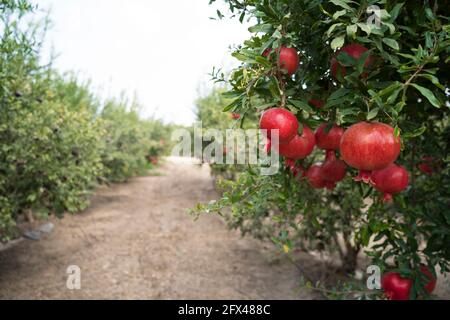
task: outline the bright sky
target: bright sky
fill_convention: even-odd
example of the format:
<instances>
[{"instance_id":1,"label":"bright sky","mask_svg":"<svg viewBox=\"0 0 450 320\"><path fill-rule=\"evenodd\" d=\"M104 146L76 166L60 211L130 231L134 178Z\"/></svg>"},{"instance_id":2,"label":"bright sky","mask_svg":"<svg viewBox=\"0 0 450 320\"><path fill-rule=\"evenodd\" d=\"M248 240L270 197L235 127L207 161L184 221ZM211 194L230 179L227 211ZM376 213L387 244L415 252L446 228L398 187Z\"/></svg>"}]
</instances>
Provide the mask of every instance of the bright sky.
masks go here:
<instances>
[{"instance_id":1,"label":"bright sky","mask_svg":"<svg viewBox=\"0 0 450 320\"><path fill-rule=\"evenodd\" d=\"M215 16L217 5L208 6L209 0L85 0L38 0L39 6L44 9L51 8L52 29L48 33L47 42L49 49L52 45L58 55L55 65L61 71L79 71L82 78L91 78L96 88L102 88L103 94L118 96L122 90L126 90L131 97L135 92L144 107L143 116L155 116L169 122L188 125L194 120L193 107L200 88L210 87L209 76L213 66L230 68L235 61L230 57L229 45L239 44L249 37L246 26L241 25L238 20L225 19L221 21L210 20L209 17Z\"/></svg>"}]
</instances>

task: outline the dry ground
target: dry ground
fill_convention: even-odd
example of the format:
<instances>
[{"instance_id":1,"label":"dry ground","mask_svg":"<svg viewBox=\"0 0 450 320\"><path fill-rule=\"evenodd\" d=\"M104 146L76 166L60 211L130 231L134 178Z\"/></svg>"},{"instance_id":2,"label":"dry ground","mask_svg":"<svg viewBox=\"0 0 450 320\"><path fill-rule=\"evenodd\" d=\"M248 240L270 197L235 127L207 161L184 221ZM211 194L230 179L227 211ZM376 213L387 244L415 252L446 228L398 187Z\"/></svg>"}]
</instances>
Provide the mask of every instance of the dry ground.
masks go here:
<instances>
[{"instance_id":1,"label":"dry ground","mask_svg":"<svg viewBox=\"0 0 450 320\"><path fill-rule=\"evenodd\" d=\"M158 175L136 178L129 182L99 189L93 199L90 209L81 214L67 215L61 220L51 219L55 226L54 231L39 241L24 240L8 249L0 251L0 299L240 299L314 299L321 298L317 294L299 287L297 281L304 271L308 277L318 279L328 268L307 254L295 254L297 266L301 266L302 272L269 244L264 244L251 238L241 238L237 232L228 230L219 217L203 215L196 223L187 213L187 209L194 207L197 203L217 198L207 166L200 167L180 158L172 158L158 170ZM66 270L69 265L78 265L81 269L81 290L69 291L66 286L67 275ZM450 282L441 280L436 291L441 297L450 298Z\"/></svg>"},{"instance_id":2,"label":"dry ground","mask_svg":"<svg viewBox=\"0 0 450 320\"><path fill-rule=\"evenodd\" d=\"M235 232L229 231L218 216L203 216L195 223L187 213L187 208L192 208L197 202L217 198L207 167L197 166L172 159L159 169L160 175L137 178L128 183L100 189L93 199L90 209L80 215L66 216L61 220L54 221L55 227L54 231L39 241L26 240L0 253L0 299L61 299L74 298L87 299L96 298L119 299L304 299L313 298L312 293L299 291L297 287L298 271L295 267L276 255L270 244L266 245L250 238L242 238ZM82 272L82 288L78 291L71 291L66 288L66 268L70 265L78 265Z\"/></svg>"}]
</instances>

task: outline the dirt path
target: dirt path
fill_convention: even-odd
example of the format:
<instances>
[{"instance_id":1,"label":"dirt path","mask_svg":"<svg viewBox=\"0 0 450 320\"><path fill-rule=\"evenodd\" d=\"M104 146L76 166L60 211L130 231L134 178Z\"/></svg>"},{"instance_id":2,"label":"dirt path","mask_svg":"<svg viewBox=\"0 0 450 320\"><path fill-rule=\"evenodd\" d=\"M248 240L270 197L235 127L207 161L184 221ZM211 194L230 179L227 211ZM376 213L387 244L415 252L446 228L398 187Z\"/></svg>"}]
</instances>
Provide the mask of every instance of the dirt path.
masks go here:
<instances>
[{"instance_id":1,"label":"dirt path","mask_svg":"<svg viewBox=\"0 0 450 320\"><path fill-rule=\"evenodd\" d=\"M0 253L0 299L33 298L47 299L52 298L65 299L69 298L146 299L307 299L312 297L308 292L298 292L296 280L300 274L293 265L281 260L270 246L249 238L242 239L235 232L229 231L217 216L204 216L195 223L186 213L186 209L192 207L198 202L217 198L207 168L172 160L159 169L160 175L137 178L130 182L99 190L93 200L91 208L82 214L70 216L55 222L55 231L39 241L24 241L10 249ZM66 270L69 265L77 265L81 268L82 290L71 291L66 288Z\"/></svg>"}]
</instances>

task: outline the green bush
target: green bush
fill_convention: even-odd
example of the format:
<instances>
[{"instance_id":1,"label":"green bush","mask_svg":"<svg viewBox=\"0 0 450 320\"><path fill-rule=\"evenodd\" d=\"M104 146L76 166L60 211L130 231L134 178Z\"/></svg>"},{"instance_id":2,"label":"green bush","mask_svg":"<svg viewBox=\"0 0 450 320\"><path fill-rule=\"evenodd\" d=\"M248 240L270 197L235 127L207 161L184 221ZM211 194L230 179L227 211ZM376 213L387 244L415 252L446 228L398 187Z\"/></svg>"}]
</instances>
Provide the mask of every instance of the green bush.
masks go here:
<instances>
[{"instance_id":1,"label":"green bush","mask_svg":"<svg viewBox=\"0 0 450 320\"><path fill-rule=\"evenodd\" d=\"M15 223L19 215L28 212L40 217L84 210L89 205L89 197L93 189L99 182L114 181L124 181L129 178L146 172L150 167L149 156L158 157L166 151L164 141L169 135L169 128L158 120L141 120L135 102L129 106L126 100L110 100L104 104L94 94L88 82L81 83L74 74L60 75L50 67L40 65L41 23L28 27L22 22L33 20L34 7L26 1L9 0L0 2L0 220L0 240L6 240L15 235Z\"/></svg>"}]
</instances>

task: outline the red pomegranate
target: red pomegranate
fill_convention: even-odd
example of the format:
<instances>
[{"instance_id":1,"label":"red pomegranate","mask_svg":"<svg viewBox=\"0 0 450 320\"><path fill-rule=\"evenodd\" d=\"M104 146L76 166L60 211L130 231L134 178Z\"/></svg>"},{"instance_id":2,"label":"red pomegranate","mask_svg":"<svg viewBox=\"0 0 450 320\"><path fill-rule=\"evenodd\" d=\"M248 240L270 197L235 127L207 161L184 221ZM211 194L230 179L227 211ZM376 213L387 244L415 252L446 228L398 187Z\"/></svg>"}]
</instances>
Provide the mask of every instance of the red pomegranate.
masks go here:
<instances>
[{"instance_id":1,"label":"red pomegranate","mask_svg":"<svg viewBox=\"0 0 450 320\"><path fill-rule=\"evenodd\" d=\"M282 48L276 50L277 55L279 53L278 61L278 65L280 69L284 70L287 74L291 76L292 75L296 72L299 66L299 57L297 52L295 48L280 47ZM263 54L263 56L268 57L272 51L272 49L266 49Z\"/></svg>"},{"instance_id":2,"label":"red pomegranate","mask_svg":"<svg viewBox=\"0 0 450 320\"><path fill-rule=\"evenodd\" d=\"M362 54L368 51L367 47L357 44L351 44L344 47L337 51L335 55L331 61L331 73L333 77L337 79L339 73L343 77L345 77L347 73L346 67L341 64L337 59L337 57L340 53L344 52L353 58L358 61L361 57ZM365 62L364 67L367 68L373 63L373 59L370 55ZM367 73L365 73L361 76L367 77Z\"/></svg>"},{"instance_id":3,"label":"red pomegranate","mask_svg":"<svg viewBox=\"0 0 450 320\"><path fill-rule=\"evenodd\" d=\"M306 176L311 186L316 189L321 189L325 187L326 183L327 182L323 179L321 171L322 171L322 167L321 164L315 164L310 167L306 173Z\"/></svg>"},{"instance_id":4,"label":"red pomegranate","mask_svg":"<svg viewBox=\"0 0 450 320\"><path fill-rule=\"evenodd\" d=\"M308 100L308 104L310 104L312 106L316 107L318 109L322 108L325 104L325 101L320 99L316 99L312 98L313 99Z\"/></svg>"},{"instance_id":5,"label":"red pomegranate","mask_svg":"<svg viewBox=\"0 0 450 320\"><path fill-rule=\"evenodd\" d=\"M409 300L411 290L413 282L411 279L401 277L401 275L397 272L389 272L384 274L381 280L381 284L385 294L390 300ZM427 266L423 265L420 268L421 273L422 273L430 280L422 287L430 294L433 292L436 286L436 279Z\"/></svg>"},{"instance_id":6,"label":"red pomegranate","mask_svg":"<svg viewBox=\"0 0 450 320\"><path fill-rule=\"evenodd\" d=\"M420 267L420 271L424 274L426 275L429 280L428 283L425 284L424 289L430 294L433 292L436 286L437 279L436 278L428 268L427 266L423 265Z\"/></svg>"},{"instance_id":7,"label":"red pomegranate","mask_svg":"<svg viewBox=\"0 0 450 320\"><path fill-rule=\"evenodd\" d=\"M273 108L264 112L261 117L260 122L260 128L267 130L267 136L270 140L271 136L271 130L279 130L279 143L288 143L296 136L299 126L297 119L294 114L285 109L281 108Z\"/></svg>"},{"instance_id":8,"label":"red pomegranate","mask_svg":"<svg viewBox=\"0 0 450 320\"><path fill-rule=\"evenodd\" d=\"M326 150L339 150L342 136L344 133L344 129L334 124L327 132L328 123L324 123L317 129L315 134L316 142L317 146L321 149Z\"/></svg>"},{"instance_id":9,"label":"red pomegranate","mask_svg":"<svg viewBox=\"0 0 450 320\"><path fill-rule=\"evenodd\" d=\"M302 134L301 136L297 134L289 143L285 144L279 144L279 154L287 158L296 160L305 158L312 153L315 145L315 138L314 134L310 128L305 125L304 124Z\"/></svg>"},{"instance_id":10,"label":"red pomegranate","mask_svg":"<svg viewBox=\"0 0 450 320\"><path fill-rule=\"evenodd\" d=\"M231 113L231 117L233 120L237 120L240 119L241 115L237 113Z\"/></svg>"},{"instance_id":11,"label":"red pomegranate","mask_svg":"<svg viewBox=\"0 0 450 320\"><path fill-rule=\"evenodd\" d=\"M370 171L382 169L386 167L397 159L400 153L401 143L400 137L395 137L393 128L386 124L375 122L361 122L353 125L345 131L341 139L340 150L343 160L350 166L359 169L360 173L356 180L362 180L369 183L370 177Z\"/></svg>"},{"instance_id":12,"label":"red pomegranate","mask_svg":"<svg viewBox=\"0 0 450 320\"><path fill-rule=\"evenodd\" d=\"M383 289L386 296L391 300L409 300L410 293L413 283L412 279L402 278L399 272L388 272L382 276L381 285Z\"/></svg>"},{"instance_id":13,"label":"red pomegranate","mask_svg":"<svg viewBox=\"0 0 450 320\"><path fill-rule=\"evenodd\" d=\"M302 178L305 176L305 172L304 168L300 165L297 165L295 160L291 159L286 159L285 161L285 165L290 171L294 177L298 177Z\"/></svg>"},{"instance_id":14,"label":"red pomegranate","mask_svg":"<svg viewBox=\"0 0 450 320\"><path fill-rule=\"evenodd\" d=\"M392 195L401 192L407 188L409 181L409 175L407 170L402 166L392 164L387 167L383 169L373 171L371 175L371 182L376 189L384 194L384 201L392 201Z\"/></svg>"},{"instance_id":15,"label":"red pomegranate","mask_svg":"<svg viewBox=\"0 0 450 320\"><path fill-rule=\"evenodd\" d=\"M327 151L326 159L322 166L322 172L321 170L322 177L325 181L332 182L337 182L341 181L345 178L346 172L346 164L341 160L337 159L334 151Z\"/></svg>"},{"instance_id":16,"label":"red pomegranate","mask_svg":"<svg viewBox=\"0 0 450 320\"><path fill-rule=\"evenodd\" d=\"M420 160L422 160L417 166L420 171L428 175L432 175L437 169L438 167L437 162L435 158L430 156L425 156Z\"/></svg>"}]
</instances>

